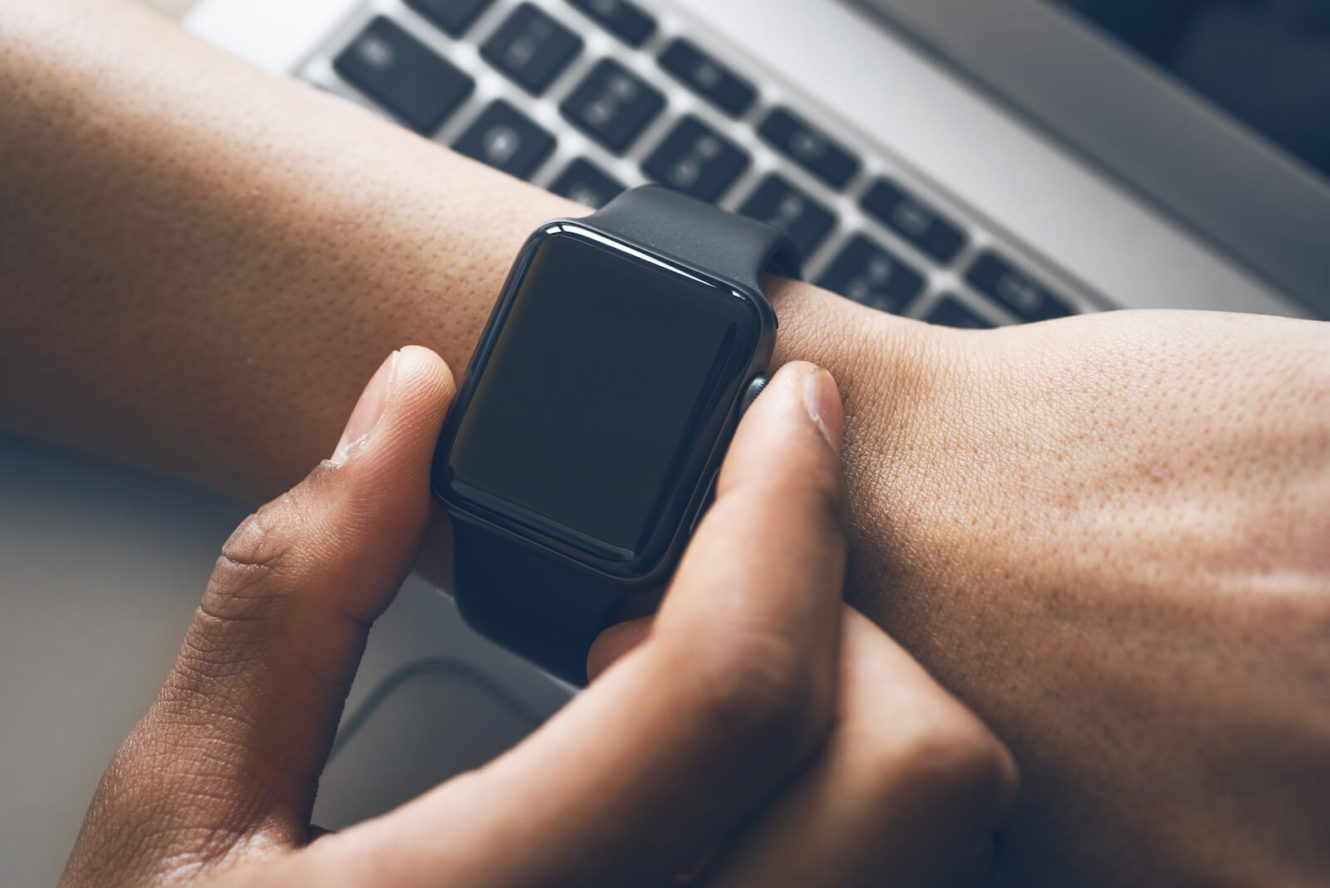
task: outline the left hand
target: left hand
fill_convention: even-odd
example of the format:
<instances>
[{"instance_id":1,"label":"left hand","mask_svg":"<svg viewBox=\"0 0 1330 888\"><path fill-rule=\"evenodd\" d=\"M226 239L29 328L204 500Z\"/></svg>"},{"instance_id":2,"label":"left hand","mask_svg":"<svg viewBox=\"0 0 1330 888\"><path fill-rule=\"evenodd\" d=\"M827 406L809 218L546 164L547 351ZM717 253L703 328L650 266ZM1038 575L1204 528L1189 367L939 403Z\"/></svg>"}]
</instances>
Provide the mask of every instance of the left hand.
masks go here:
<instances>
[{"instance_id":1,"label":"left hand","mask_svg":"<svg viewBox=\"0 0 1330 888\"><path fill-rule=\"evenodd\" d=\"M888 317L843 300L827 302L802 285L788 285L777 300L784 334L777 357L813 357L840 379L847 404L846 461L855 525L846 596L991 725L1016 756L1023 778L1020 798L1002 831L994 884L1112 886L1318 885L1330 882L1330 358L1330 324L1210 312L1112 312L990 331L957 331Z\"/></svg>"}]
</instances>

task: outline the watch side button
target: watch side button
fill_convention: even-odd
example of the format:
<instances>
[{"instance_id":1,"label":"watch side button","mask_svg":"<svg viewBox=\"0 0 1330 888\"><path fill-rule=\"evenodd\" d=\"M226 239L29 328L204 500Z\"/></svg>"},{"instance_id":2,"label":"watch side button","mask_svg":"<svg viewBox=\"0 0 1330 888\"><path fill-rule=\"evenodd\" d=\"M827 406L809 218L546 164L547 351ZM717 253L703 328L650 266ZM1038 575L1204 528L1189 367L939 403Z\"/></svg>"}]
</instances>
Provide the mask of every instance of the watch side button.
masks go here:
<instances>
[{"instance_id":1,"label":"watch side button","mask_svg":"<svg viewBox=\"0 0 1330 888\"><path fill-rule=\"evenodd\" d=\"M764 374L759 374L750 381L743 395L740 406L740 415L742 416L749 408L766 386L770 379Z\"/></svg>"}]
</instances>

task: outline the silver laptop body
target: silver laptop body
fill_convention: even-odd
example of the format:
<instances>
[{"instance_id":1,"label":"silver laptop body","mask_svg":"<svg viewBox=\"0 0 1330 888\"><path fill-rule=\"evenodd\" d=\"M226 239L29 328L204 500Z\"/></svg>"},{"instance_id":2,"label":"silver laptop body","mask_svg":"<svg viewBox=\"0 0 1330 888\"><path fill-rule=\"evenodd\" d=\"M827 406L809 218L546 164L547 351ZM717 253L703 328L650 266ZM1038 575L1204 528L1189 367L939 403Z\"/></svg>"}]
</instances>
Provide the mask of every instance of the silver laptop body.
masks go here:
<instances>
[{"instance_id":1,"label":"silver laptop body","mask_svg":"<svg viewBox=\"0 0 1330 888\"><path fill-rule=\"evenodd\" d=\"M556 141L525 178L549 188L580 158L624 187L666 177L670 166L647 164L685 117L744 153L748 165L712 199L727 207L809 228L807 275L832 289L900 314L978 326L1114 307L1182 307L1330 316L1330 260L1321 245L1330 235L1330 179L1083 16L1084 0L664 0L644 5L654 29L636 46L612 29L616 0L492 0L454 35L439 25L432 0L205 0L188 21L194 31L260 63L395 116L371 84L339 72L338 57L391 52L366 29L384 17L407 39L462 71L474 88L426 137L459 146L493 102L502 101ZM609 145L562 110L606 58L665 97L663 107L624 148ZM542 25L570 31L582 41L578 51L536 90L504 66L502 37L524 6L536 8L526 35L540 39ZM756 99L735 113L707 93L708 65L753 86ZM858 165L848 182L830 181L797 152L817 149L843 149ZM763 127L778 110L789 111L797 131L773 140ZM959 232L960 249L938 248L932 225ZM682 75L672 57L679 41L697 52ZM942 300L966 310L937 317Z\"/></svg>"}]
</instances>

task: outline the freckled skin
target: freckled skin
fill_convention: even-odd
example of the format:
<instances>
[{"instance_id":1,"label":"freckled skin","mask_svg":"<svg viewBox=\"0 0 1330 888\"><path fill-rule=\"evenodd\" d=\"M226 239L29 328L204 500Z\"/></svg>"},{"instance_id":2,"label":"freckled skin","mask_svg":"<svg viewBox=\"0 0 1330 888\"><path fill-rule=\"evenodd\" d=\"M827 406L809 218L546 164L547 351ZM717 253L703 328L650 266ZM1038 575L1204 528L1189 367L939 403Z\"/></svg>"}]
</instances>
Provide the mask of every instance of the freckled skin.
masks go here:
<instances>
[{"instance_id":1,"label":"freckled skin","mask_svg":"<svg viewBox=\"0 0 1330 888\"><path fill-rule=\"evenodd\" d=\"M1023 791L1002 838L994 885L1311 885L1330 881L1330 335L1326 324L1218 314L1122 312L978 334L937 329L871 312L801 283L770 282L782 323L776 363L807 358L832 371L846 400L845 461L854 518L848 596L996 729L1021 764ZM95 450L257 499L284 488L329 451L360 384L389 350L412 341L432 346L460 373L515 251L538 222L580 209L437 148L324 95L256 73L118 4L0 0L0 288L0 414L11 428Z\"/></svg>"}]
</instances>

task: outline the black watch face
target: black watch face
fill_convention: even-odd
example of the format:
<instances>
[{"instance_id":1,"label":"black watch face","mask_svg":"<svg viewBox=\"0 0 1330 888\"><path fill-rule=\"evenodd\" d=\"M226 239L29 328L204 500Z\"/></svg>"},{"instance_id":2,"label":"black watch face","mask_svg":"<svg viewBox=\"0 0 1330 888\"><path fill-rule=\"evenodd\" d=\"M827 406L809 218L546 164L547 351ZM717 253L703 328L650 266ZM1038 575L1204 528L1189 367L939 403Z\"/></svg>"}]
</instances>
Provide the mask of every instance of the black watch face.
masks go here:
<instances>
[{"instance_id":1,"label":"black watch face","mask_svg":"<svg viewBox=\"0 0 1330 888\"><path fill-rule=\"evenodd\" d=\"M551 226L527 244L445 424L435 461L435 491L452 507L594 564L616 563L646 571L668 547L696 494L741 390L751 372L763 331L763 316L749 294L647 255L571 222Z\"/></svg>"}]
</instances>

